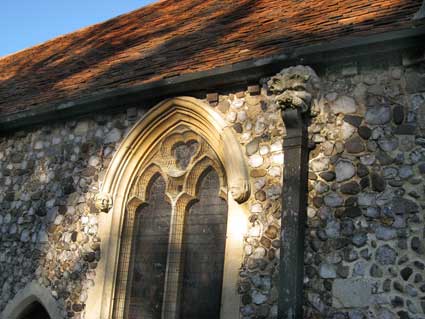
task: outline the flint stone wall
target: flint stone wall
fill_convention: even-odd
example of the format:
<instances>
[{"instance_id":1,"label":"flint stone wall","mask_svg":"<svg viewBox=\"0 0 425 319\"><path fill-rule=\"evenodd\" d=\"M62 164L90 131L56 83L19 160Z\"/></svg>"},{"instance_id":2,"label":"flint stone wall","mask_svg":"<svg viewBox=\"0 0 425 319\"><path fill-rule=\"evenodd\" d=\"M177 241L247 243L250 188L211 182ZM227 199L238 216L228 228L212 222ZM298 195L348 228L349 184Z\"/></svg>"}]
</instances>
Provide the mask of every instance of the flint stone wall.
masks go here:
<instances>
[{"instance_id":1,"label":"flint stone wall","mask_svg":"<svg viewBox=\"0 0 425 319\"><path fill-rule=\"evenodd\" d=\"M310 143L308 221L306 233L305 276L305 302L306 318L341 318L349 319L372 318L424 318L425 299L424 221L423 217L425 160L425 88L415 79L424 77L417 66L407 68L389 61L380 61L379 65L371 62L357 67L336 66L318 73L322 83L321 94L313 102L309 133ZM0 138L0 312L19 290L33 280L48 288L63 310L64 318L85 318L87 291L93 284L97 263L101 256L97 226L98 211L94 206L94 199L109 163L120 142L136 120L142 117L148 107L141 105L136 110L132 108L115 114L95 115L81 119L49 124L42 128L29 129ZM266 85L268 79L262 79L258 86L251 86L245 91L208 96L206 100L231 126L244 148L249 166L253 192L248 202L250 226L244 240L244 263L241 268L238 289L241 296L241 319L277 318L280 205L283 168L282 139L285 133L280 111Z\"/></svg>"},{"instance_id":2,"label":"flint stone wall","mask_svg":"<svg viewBox=\"0 0 425 319\"><path fill-rule=\"evenodd\" d=\"M309 126L310 152L308 215L308 227L306 237L305 269L306 315L310 318L358 319L363 318L391 319L400 318L425 318L425 265L424 226L425 122L425 98L424 73L417 64L407 68L385 59L358 65L353 68L337 67L322 77L322 95L315 103L312 110L314 116Z\"/></svg>"},{"instance_id":3,"label":"flint stone wall","mask_svg":"<svg viewBox=\"0 0 425 319\"><path fill-rule=\"evenodd\" d=\"M131 125L124 113L115 115L99 116L48 125L42 128L18 132L10 136L2 136L0 142L0 239L0 313L11 299L32 280L49 289L63 311L63 318L83 318L88 289L92 286L98 260L101 258L100 245L101 240L97 235L97 210L94 206L94 197L97 192L104 173L120 140Z\"/></svg>"},{"instance_id":4,"label":"flint stone wall","mask_svg":"<svg viewBox=\"0 0 425 319\"><path fill-rule=\"evenodd\" d=\"M0 142L0 235L0 311L28 283L35 279L44 287L48 288L62 309L64 318L85 318L87 292L94 283L97 264L101 257L100 244L101 239L97 235L97 223L99 211L95 208L95 197L99 190L103 177L115 151L125 135L149 107L140 106L137 112L132 108L117 114L95 115L81 119L52 124L38 129L21 131L9 136L2 136ZM252 179L253 193L245 207L249 212L252 225L246 238L246 263L241 269L241 283L238 287L245 305L242 310L249 317L260 313L266 316L277 313L276 267L279 254L279 228L280 200L283 159L282 148L283 124L277 106L270 104L267 89L257 86L249 90L221 95L214 101L210 101L210 106L218 111L233 129L244 148Z\"/></svg>"}]
</instances>

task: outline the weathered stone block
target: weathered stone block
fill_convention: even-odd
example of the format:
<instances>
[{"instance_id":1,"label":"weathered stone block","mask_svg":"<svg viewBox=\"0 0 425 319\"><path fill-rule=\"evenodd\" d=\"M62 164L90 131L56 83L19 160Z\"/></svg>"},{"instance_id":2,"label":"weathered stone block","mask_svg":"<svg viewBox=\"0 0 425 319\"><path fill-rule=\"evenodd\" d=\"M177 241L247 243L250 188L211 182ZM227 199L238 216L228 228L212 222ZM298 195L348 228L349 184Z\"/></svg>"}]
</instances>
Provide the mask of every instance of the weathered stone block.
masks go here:
<instances>
[{"instance_id":1,"label":"weathered stone block","mask_svg":"<svg viewBox=\"0 0 425 319\"><path fill-rule=\"evenodd\" d=\"M367 123L373 125L382 125L388 123L391 119L391 110L389 107L383 106L377 106L379 107L374 107L367 110L365 118L366 122Z\"/></svg>"},{"instance_id":2,"label":"weathered stone block","mask_svg":"<svg viewBox=\"0 0 425 319\"><path fill-rule=\"evenodd\" d=\"M344 114L356 112L357 108L355 101L353 98L346 96L340 96L331 104L331 108L333 112L337 114L340 113Z\"/></svg>"},{"instance_id":3,"label":"weathered stone block","mask_svg":"<svg viewBox=\"0 0 425 319\"><path fill-rule=\"evenodd\" d=\"M425 75L421 74L417 72L409 72L407 73L406 74L406 90L408 93L412 93L425 91Z\"/></svg>"},{"instance_id":4,"label":"weathered stone block","mask_svg":"<svg viewBox=\"0 0 425 319\"><path fill-rule=\"evenodd\" d=\"M362 279L335 279L332 287L333 301L332 303L334 307L339 308L347 308L366 307L370 305L370 301L372 296L372 284L366 280Z\"/></svg>"}]
</instances>

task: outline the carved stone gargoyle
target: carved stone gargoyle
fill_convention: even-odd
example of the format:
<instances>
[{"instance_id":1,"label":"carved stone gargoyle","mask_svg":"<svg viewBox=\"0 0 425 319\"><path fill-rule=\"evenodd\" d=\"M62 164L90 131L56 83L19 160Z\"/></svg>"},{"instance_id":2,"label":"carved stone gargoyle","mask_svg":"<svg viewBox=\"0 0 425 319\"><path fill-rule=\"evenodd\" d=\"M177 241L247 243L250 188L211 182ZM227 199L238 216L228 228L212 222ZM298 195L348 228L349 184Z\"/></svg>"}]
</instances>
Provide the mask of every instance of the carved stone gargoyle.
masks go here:
<instances>
[{"instance_id":1,"label":"carved stone gargoyle","mask_svg":"<svg viewBox=\"0 0 425 319\"><path fill-rule=\"evenodd\" d=\"M275 95L275 102L281 107L282 111L289 108L298 109L304 114L308 112L310 108L312 97L312 93L319 89L319 79L313 69L307 66L297 66L284 69L279 73L271 78L267 83L270 90Z\"/></svg>"}]
</instances>

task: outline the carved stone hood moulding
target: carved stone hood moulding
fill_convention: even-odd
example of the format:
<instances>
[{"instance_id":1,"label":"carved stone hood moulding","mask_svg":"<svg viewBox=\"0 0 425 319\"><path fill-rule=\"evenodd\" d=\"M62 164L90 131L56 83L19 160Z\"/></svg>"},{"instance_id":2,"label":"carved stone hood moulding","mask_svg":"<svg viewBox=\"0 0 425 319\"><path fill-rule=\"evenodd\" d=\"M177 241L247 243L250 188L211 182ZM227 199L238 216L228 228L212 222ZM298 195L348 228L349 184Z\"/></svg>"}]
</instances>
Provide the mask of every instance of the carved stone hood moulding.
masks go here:
<instances>
[{"instance_id":1,"label":"carved stone hood moulding","mask_svg":"<svg viewBox=\"0 0 425 319\"><path fill-rule=\"evenodd\" d=\"M149 155L163 137L182 125L201 136L210 146L222 164L226 173L227 186L236 203L242 204L250 197L251 189L248 169L242 148L232 130L218 113L208 105L197 99L189 97L177 97L160 103L149 111L144 118L140 120L122 141L107 170L103 184L99 193L96 197L96 205L99 210L108 214L99 214L99 236L102 240L101 245L102 257L99 263L94 287L90 289L88 302L91 306L87 314L88 318L97 318L106 319L111 317L115 283L115 276L117 268L120 243L120 237L126 206L128 202L131 188L141 167L149 160Z\"/></svg>"},{"instance_id":2,"label":"carved stone hood moulding","mask_svg":"<svg viewBox=\"0 0 425 319\"><path fill-rule=\"evenodd\" d=\"M235 201L241 204L250 198L250 187L248 169L245 162L243 153L239 143L232 132L221 117L208 108L210 106L199 107L202 102L190 97L181 97L162 102L160 110L158 105L155 107L140 121L148 124L141 127L140 122L136 124L134 129L130 131L113 158L112 162L106 174L104 183L100 191L95 197L95 206L101 212L107 213L112 209L113 197L117 190L116 183L117 174L127 165L127 161L130 161L137 147L141 147L147 151L143 153L148 154L147 150L153 147L159 137L178 125L186 123L191 128L206 139L217 153L225 168L227 173L228 184L232 195ZM146 129L146 133L155 131L155 139L144 136L139 132ZM168 110L165 106L167 106L174 102L180 102L184 104L173 104L177 108ZM178 110L183 107L188 107L184 112Z\"/></svg>"}]
</instances>

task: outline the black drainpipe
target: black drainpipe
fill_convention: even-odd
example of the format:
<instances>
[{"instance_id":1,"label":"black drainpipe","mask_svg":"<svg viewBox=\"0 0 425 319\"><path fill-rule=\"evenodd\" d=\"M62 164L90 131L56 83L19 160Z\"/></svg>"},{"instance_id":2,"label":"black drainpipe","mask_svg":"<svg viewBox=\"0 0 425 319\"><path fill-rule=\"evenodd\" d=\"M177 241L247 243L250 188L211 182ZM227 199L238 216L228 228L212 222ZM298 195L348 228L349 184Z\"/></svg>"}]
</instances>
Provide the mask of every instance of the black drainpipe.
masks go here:
<instances>
[{"instance_id":1,"label":"black drainpipe","mask_svg":"<svg viewBox=\"0 0 425 319\"><path fill-rule=\"evenodd\" d=\"M306 120L299 109L294 109L288 108L282 111L287 134L283 141L284 161L284 180L282 188L281 242L280 265L279 299L278 304L279 309L278 314L278 319L299 319L303 318L303 289L304 267L304 245L306 217L307 197L308 157L307 129Z\"/></svg>"}]
</instances>

